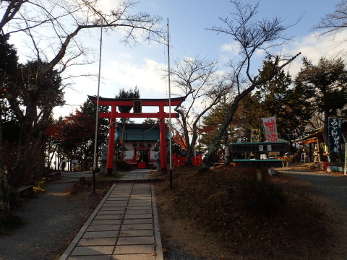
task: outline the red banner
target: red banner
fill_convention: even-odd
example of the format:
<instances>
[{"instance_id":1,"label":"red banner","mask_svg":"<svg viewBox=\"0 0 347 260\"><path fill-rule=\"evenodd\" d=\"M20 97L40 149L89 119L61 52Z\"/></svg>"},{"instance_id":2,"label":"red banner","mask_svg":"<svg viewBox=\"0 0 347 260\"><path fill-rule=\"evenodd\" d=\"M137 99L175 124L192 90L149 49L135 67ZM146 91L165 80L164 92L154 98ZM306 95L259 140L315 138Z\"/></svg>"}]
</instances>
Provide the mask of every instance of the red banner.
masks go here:
<instances>
[{"instance_id":1,"label":"red banner","mask_svg":"<svg viewBox=\"0 0 347 260\"><path fill-rule=\"evenodd\" d=\"M270 117L266 118L262 118L263 125L265 134L265 137L266 141L271 142L277 142L278 140L278 136L276 122L276 117Z\"/></svg>"}]
</instances>

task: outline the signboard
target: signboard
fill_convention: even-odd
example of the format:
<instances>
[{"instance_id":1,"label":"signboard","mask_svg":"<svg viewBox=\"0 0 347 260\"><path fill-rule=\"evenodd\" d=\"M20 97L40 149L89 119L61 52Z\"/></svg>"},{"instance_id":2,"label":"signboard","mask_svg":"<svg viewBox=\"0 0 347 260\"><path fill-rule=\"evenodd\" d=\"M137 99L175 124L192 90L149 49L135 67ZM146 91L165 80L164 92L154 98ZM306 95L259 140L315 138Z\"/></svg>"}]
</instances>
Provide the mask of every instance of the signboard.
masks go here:
<instances>
[{"instance_id":1,"label":"signboard","mask_svg":"<svg viewBox=\"0 0 347 260\"><path fill-rule=\"evenodd\" d=\"M271 144L268 144L267 147L267 151L270 152L272 151L272 147Z\"/></svg>"},{"instance_id":2,"label":"signboard","mask_svg":"<svg viewBox=\"0 0 347 260\"><path fill-rule=\"evenodd\" d=\"M328 120L328 136L329 142L330 152L333 153L339 154L341 152L342 138L342 119L340 118L335 118L329 117Z\"/></svg>"},{"instance_id":3,"label":"signboard","mask_svg":"<svg viewBox=\"0 0 347 260\"><path fill-rule=\"evenodd\" d=\"M262 118L263 126L264 128L265 138L267 142L277 142L278 140L277 128L276 123L276 117L269 117L267 118Z\"/></svg>"}]
</instances>

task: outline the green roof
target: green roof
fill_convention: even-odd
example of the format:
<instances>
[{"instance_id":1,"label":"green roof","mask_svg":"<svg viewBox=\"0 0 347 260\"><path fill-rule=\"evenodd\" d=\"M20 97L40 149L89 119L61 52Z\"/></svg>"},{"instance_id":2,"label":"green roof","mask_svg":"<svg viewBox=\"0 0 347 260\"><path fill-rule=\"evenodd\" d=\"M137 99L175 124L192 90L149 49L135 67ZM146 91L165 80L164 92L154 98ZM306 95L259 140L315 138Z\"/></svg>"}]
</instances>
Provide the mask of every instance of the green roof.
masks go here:
<instances>
[{"instance_id":1,"label":"green roof","mask_svg":"<svg viewBox=\"0 0 347 260\"><path fill-rule=\"evenodd\" d=\"M265 145L272 144L270 145L275 144L286 144L290 142L284 140L283 141L275 142L241 142L231 143L231 145L235 145L233 144L240 145Z\"/></svg>"},{"instance_id":2,"label":"green roof","mask_svg":"<svg viewBox=\"0 0 347 260\"><path fill-rule=\"evenodd\" d=\"M154 142L158 141L160 137L160 134L159 127L156 125L132 124L126 124L125 127L124 141L154 141ZM122 125L118 125L117 128L116 140L118 140L121 135L122 131Z\"/></svg>"},{"instance_id":3,"label":"green roof","mask_svg":"<svg viewBox=\"0 0 347 260\"><path fill-rule=\"evenodd\" d=\"M238 162L280 162L284 160L276 159L265 159L261 160L257 159L234 159L231 161Z\"/></svg>"}]
</instances>

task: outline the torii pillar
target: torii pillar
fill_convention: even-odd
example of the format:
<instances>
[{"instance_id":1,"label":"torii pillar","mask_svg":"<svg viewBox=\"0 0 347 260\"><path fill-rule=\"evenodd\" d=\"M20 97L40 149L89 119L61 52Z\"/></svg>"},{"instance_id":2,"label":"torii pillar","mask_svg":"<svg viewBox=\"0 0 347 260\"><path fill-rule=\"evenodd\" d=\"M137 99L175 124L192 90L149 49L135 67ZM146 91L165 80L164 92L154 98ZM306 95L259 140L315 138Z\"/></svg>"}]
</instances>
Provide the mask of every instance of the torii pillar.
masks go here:
<instances>
[{"instance_id":1,"label":"torii pillar","mask_svg":"<svg viewBox=\"0 0 347 260\"><path fill-rule=\"evenodd\" d=\"M115 118L111 117L110 119L109 117L109 125L108 142L107 159L106 166L107 170L107 174L112 174L113 166L114 149L115 137ZM116 108L115 106L111 106L111 112L114 113L116 112Z\"/></svg>"}]
</instances>

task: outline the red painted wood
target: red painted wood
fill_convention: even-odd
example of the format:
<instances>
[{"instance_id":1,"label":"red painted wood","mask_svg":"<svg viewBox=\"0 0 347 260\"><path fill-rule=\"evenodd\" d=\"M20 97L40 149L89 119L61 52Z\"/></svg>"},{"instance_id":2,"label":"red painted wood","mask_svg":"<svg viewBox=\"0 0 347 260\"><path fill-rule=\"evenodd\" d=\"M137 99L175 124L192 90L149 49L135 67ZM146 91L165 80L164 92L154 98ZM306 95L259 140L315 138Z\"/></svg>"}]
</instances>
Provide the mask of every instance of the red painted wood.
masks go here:
<instances>
[{"instance_id":1,"label":"red painted wood","mask_svg":"<svg viewBox=\"0 0 347 260\"><path fill-rule=\"evenodd\" d=\"M106 106L133 106L133 100L128 101L122 100L115 100L104 98L100 98L99 103L99 105ZM143 106L159 106L163 105L165 106L169 106L169 102L168 99L162 99L156 100L154 99L150 100L146 100L140 99L142 107ZM181 104L184 100L184 98L176 98L172 99L171 100L171 105L173 106L177 106ZM91 100L95 102L97 98L93 97L90 97Z\"/></svg>"},{"instance_id":2,"label":"red painted wood","mask_svg":"<svg viewBox=\"0 0 347 260\"><path fill-rule=\"evenodd\" d=\"M99 105L106 106L133 106L133 101L106 101L100 100L99 103ZM144 106L158 106L160 105L169 106L169 102L167 101L141 101L141 105ZM181 101L172 101L171 104L173 106L177 106L181 104L183 102Z\"/></svg>"},{"instance_id":3,"label":"red painted wood","mask_svg":"<svg viewBox=\"0 0 347 260\"><path fill-rule=\"evenodd\" d=\"M162 171L166 171L167 167L167 142L165 119L170 117L169 113L164 112L164 107L169 105L169 99L140 99L141 103L141 106L159 106L159 113L119 113L115 110L117 106L133 106L134 102L133 100L117 100L109 98L104 98L100 97L99 105L104 106L111 106L111 112L105 113L99 113L99 118L109 118L110 120L109 136L108 145L107 164L106 164L108 171L112 171L113 165L114 144L115 126L115 118L160 118L160 164ZM180 97L171 99L171 105L176 106L180 105L185 99L187 97ZM171 113L171 118L178 118L180 114L176 113ZM96 97L88 97L94 102L96 102Z\"/></svg>"},{"instance_id":4,"label":"red painted wood","mask_svg":"<svg viewBox=\"0 0 347 260\"><path fill-rule=\"evenodd\" d=\"M137 114L133 113L120 113L116 112L116 113L107 112L105 113L100 113L99 116L101 118L169 118L169 113L164 113L166 112L160 113L141 113ZM174 118L178 118L180 114L176 113L171 113L171 117Z\"/></svg>"},{"instance_id":5,"label":"red painted wood","mask_svg":"<svg viewBox=\"0 0 347 260\"><path fill-rule=\"evenodd\" d=\"M115 118L111 118L110 121L109 130L108 143L107 162L107 168L109 172L111 172L113 167L114 146L115 130ZM112 110L112 112L115 112L115 108L113 105Z\"/></svg>"}]
</instances>

